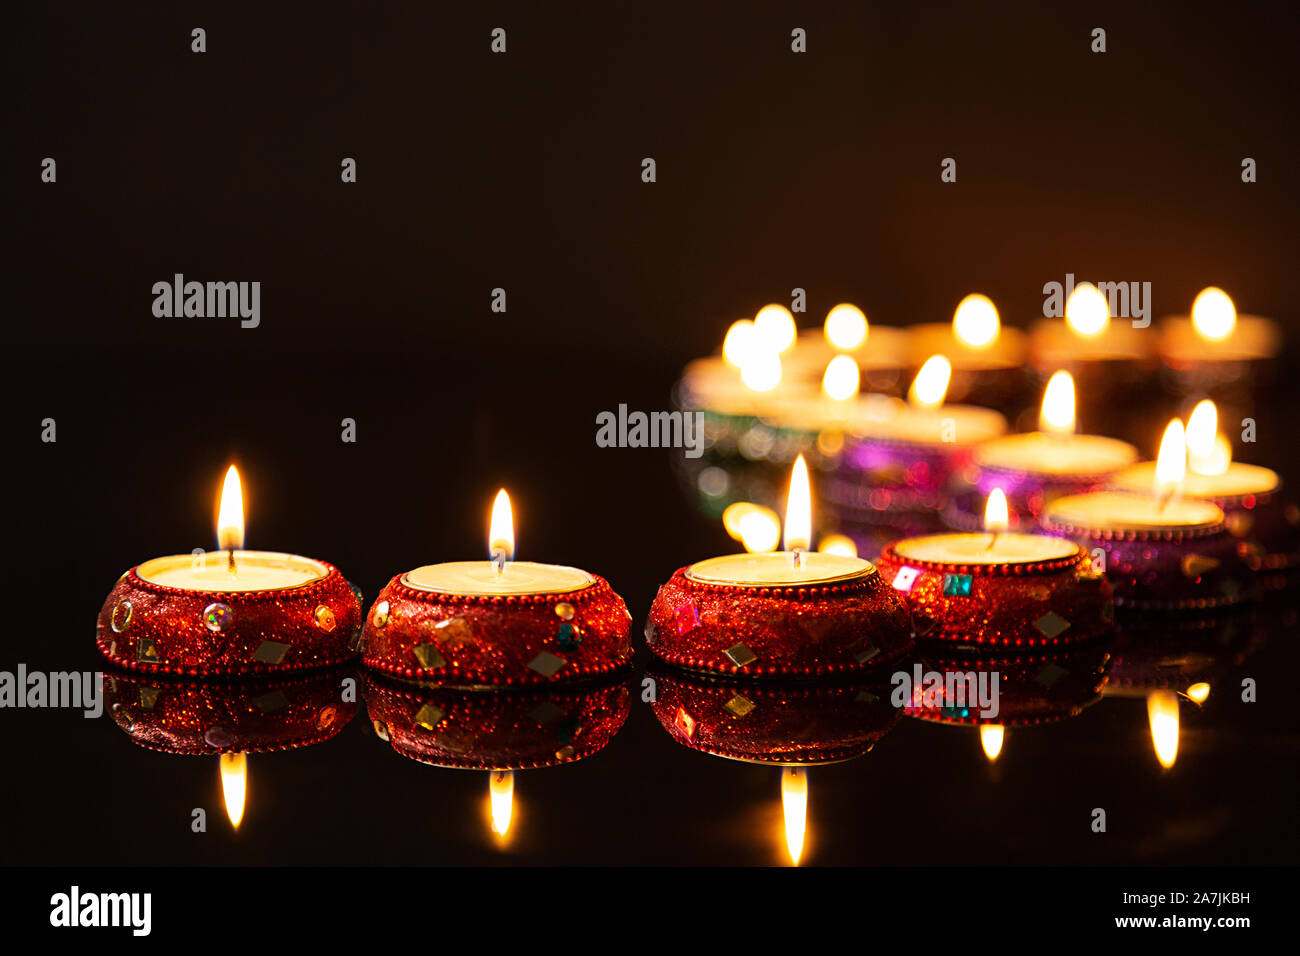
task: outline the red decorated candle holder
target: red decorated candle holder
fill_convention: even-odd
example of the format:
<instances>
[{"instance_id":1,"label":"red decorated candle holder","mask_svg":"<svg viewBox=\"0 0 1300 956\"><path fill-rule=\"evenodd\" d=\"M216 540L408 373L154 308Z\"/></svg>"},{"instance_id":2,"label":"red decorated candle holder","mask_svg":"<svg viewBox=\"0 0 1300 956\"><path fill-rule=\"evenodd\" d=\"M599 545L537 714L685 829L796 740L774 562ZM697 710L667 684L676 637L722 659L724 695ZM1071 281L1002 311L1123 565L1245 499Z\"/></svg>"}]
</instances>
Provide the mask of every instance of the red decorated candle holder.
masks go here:
<instances>
[{"instance_id":1,"label":"red decorated candle holder","mask_svg":"<svg viewBox=\"0 0 1300 956\"><path fill-rule=\"evenodd\" d=\"M805 766L849 760L867 753L896 723L902 712L890 705L888 683L780 684L711 679L656 668L651 672L657 688L651 709L669 735L680 745L714 756L762 764Z\"/></svg>"},{"instance_id":2,"label":"red decorated candle holder","mask_svg":"<svg viewBox=\"0 0 1300 956\"><path fill-rule=\"evenodd\" d=\"M359 704L343 699L341 681L355 672L346 670L289 679L232 683L196 682L126 673L108 673L104 679L106 705L114 721L139 746L172 754L210 756L234 752L269 752L312 746L336 736L355 715Z\"/></svg>"},{"instance_id":3,"label":"red decorated candle holder","mask_svg":"<svg viewBox=\"0 0 1300 956\"><path fill-rule=\"evenodd\" d=\"M922 641L943 641L963 645L1029 649L1058 647L1103 637L1113 629L1114 611L1110 586L1102 575L1092 568L1088 555L1081 550L1070 556L1038 561L992 564L967 564L906 558L898 552L899 541L886 546L878 563L881 576L896 592L905 595L911 608L916 638Z\"/></svg>"},{"instance_id":4,"label":"red decorated candle holder","mask_svg":"<svg viewBox=\"0 0 1300 956\"><path fill-rule=\"evenodd\" d=\"M849 580L786 587L724 585L692 580L687 566L676 571L659 590L652 605L646 629L647 645L653 654L669 664L693 670L751 677L822 677L879 668L903 654L911 647L911 630L907 607L897 594L883 585L875 569L868 565L866 572Z\"/></svg>"},{"instance_id":5,"label":"red decorated candle holder","mask_svg":"<svg viewBox=\"0 0 1300 956\"><path fill-rule=\"evenodd\" d=\"M1029 726L1063 721L1075 717L1102 698L1113 665L1109 639L1075 646L1021 654L1007 650L966 654L928 656L915 668L919 674L997 674L998 712L995 716L983 716L977 703L972 705L969 686L962 688L946 680L927 697L924 682L912 681L912 699L904 705L907 716L929 722L952 725L998 725L1006 727Z\"/></svg>"},{"instance_id":6,"label":"red decorated candle holder","mask_svg":"<svg viewBox=\"0 0 1300 956\"><path fill-rule=\"evenodd\" d=\"M368 614L362 639L365 666L399 679L468 688L548 684L592 678L611 673L629 663L634 653L628 636L631 617L623 601L604 579L591 574L592 584L575 590L553 593L498 595L456 595L410 587L399 574L383 589Z\"/></svg>"},{"instance_id":7,"label":"red decorated candle holder","mask_svg":"<svg viewBox=\"0 0 1300 956\"><path fill-rule=\"evenodd\" d=\"M499 771L540 768L576 762L606 747L624 724L630 710L631 694L626 681L600 683L580 688L549 687L544 689L489 693L440 688L401 687L367 675L365 686L367 710L376 734L401 755L423 763L448 768Z\"/></svg>"},{"instance_id":8,"label":"red decorated candle holder","mask_svg":"<svg viewBox=\"0 0 1300 956\"><path fill-rule=\"evenodd\" d=\"M1232 606L1255 597L1256 579L1243 557L1239 542L1229 533L1221 512L1213 519L1183 527L1130 528L1120 527L1101 527L1067 518L1073 497L1056 501L1040 520L1045 533L1073 540L1089 553L1100 552L1097 561L1112 584L1117 608L1202 611ZM1095 498L1100 492L1078 498Z\"/></svg>"},{"instance_id":9,"label":"red decorated candle holder","mask_svg":"<svg viewBox=\"0 0 1300 956\"><path fill-rule=\"evenodd\" d=\"M191 676L236 676L279 673L325 667L355 659L361 630L361 604L359 594L335 567L324 562L311 561L324 575L295 586L252 591L195 590L156 583L141 576L139 566L120 577L98 614L96 641L101 654L114 664L130 671Z\"/></svg>"}]
</instances>

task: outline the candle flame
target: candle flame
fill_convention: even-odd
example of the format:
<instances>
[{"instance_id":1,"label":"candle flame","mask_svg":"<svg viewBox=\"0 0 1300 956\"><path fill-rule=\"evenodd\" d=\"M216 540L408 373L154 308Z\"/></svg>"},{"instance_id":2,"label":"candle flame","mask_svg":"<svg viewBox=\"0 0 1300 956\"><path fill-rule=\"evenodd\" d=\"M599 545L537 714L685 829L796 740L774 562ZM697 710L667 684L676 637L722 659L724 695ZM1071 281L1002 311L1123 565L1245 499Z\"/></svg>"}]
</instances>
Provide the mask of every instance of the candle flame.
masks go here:
<instances>
[{"instance_id":1,"label":"candle flame","mask_svg":"<svg viewBox=\"0 0 1300 956\"><path fill-rule=\"evenodd\" d=\"M981 294L969 294L960 301L954 313L953 322L953 331L956 338L965 345L974 348L985 348L997 340L1000 329L1000 320L996 307L990 298Z\"/></svg>"},{"instance_id":2,"label":"candle flame","mask_svg":"<svg viewBox=\"0 0 1300 956\"><path fill-rule=\"evenodd\" d=\"M1007 499L1003 490L995 487L987 498L984 521L984 527L987 532L997 533L1006 531L1009 525L1009 511Z\"/></svg>"},{"instance_id":3,"label":"candle flame","mask_svg":"<svg viewBox=\"0 0 1300 956\"><path fill-rule=\"evenodd\" d=\"M783 549L788 552L808 549L811 541L811 496L808 472L806 463L802 454L797 459L792 470L785 517L784 538Z\"/></svg>"},{"instance_id":4,"label":"candle flame","mask_svg":"<svg viewBox=\"0 0 1300 956\"><path fill-rule=\"evenodd\" d=\"M823 377L823 391L833 401L845 401L857 395L860 387L860 370L855 359L847 355L837 355L828 364Z\"/></svg>"},{"instance_id":5,"label":"candle flame","mask_svg":"<svg viewBox=\"0 0 1300 956\"><path fill-rule=\"evenodd\" d=\"M1206 682L1198 682L1189 686L1185 692L1186 696L1194 702L1201 705L1209 696L1211 689L1211 685Z\"/></svg>"},{"instance_id":6,"label":"candle flame","mask_svg":"<svg viewBox=\"0 0 1300 956\"><path fill-rule=\"evenodd\" d=\"M1074 333L1084 338L1093 338L1104 332L1110 321L1109 301L1094 284L1084 282L1076 286L1065 305L1065 314L1067 325Z\"/></svg>"},{"instance_id":7,"label":"candle flame","mask_svg":"<svg viewBox=\"0 0 1300 956\"><path fill-rule=\"evenodd\" d=\"M787 351L794 345L797 335L796 323L790 311L780 304L769 304L760 309L754 318L754 328L757 340L767 349L780 353Z\"/></svg>"},{"instance_id":8,"label":"candle flame","mask_svg":"<svg viewBox=\"0 0 1300 956\"><path fill-rule=\"evenodd\" d=\"M233 828L238 829L244 815L247 789L247 756L244 752L222 753L219 759L220 773L224 803L227 815Z\"/></svg>"},{"instance_id":9,"label":"candle flame","mask_svg":"<svg viewBox=\"0 0 1300 956\"><path fill-rule=\"evenodd\" d=\"M1040 431L1061 435L1070 435L1076 430L1076 399L1073 379L1069 372L1057 371L1051 376L1044 391L1040 414Z\"/></svg>"},{"instance_id":10,"label":"candle flame","mask_svg":"<svg viewBox=\"0 0 1300 956\"><path fill-rule=\"evenodd\" d=\"M239 475L235 466L231 465L226 472L220 497L217 524L218 549L233 551L243 549L245 529L242 489Z\"/></svg>"},{"instance_id":11,"label":"candle flame","mask_svg":"<svg viewBox=\"0 0 1300 956\"><path fill-rule=\"evenodd\" d=\"M997 724L985 724L980 726L980 739L982 748L987 758L991 762L996 761L1002 751L1005 734L1004 726Z\"/></svg>"},{"instance_id":12,"label":"candle flame","mask_svg":"<svg viewBox=\"0 0 1300 956\"><path fill-rule=\"evenodd\" d=\"M869 328L866 316L858 307L848 303L842 303L833 307L827 314L824 325L824 334L826 339L833 347L845 351L851 351L860 347L867 339Z\"/></svg>"},{"instance_id":13,"label":"candle flame","mask_svg":"<svg viewBox=\"0 0 1300 956\"><path fill-rule=\"evenodd\" d=\"M739 369L743 368L744 362L753 344L753 321L748 319L741 319L733 323L729 328L724 339L723 348L723 357L726 362L733 367Z\"/></svg>"},{"instance_id":14,"label":"candle flame","mask_svg":"<svg viewBox=\"0 0 1300 956\"><path fill-rule=\"evenodd\" d=\"M489 806L492 832L499 838L504 839L508 833L513 814L514 775L512 771L496 771L491 774L489 785Z\"/></svg>"},{"instance_id":15,"label":"candle flame","mask_svg":"<svg viewBox=\"0 0 1300 956\"><path fill-rule=\"evenodd\" d=\"M854 558L858 556L857 547L853 540L845 535L833 534L822 538L818 548L819 552Z\"/></svg>"},{"instance_id":16,"label":"candle flame","mask_svg":"<svg viewBox=\"0 0 1300 956\"><path fill-rule=\"evenodd\" d=\"M1197 404L1188 420L1186 428L1186 441L1189 470L1200 475L1220 475L1227 471L1231 463L1231 446L1227 438L1217 431L1217 408L1212 400L1206 399Z\"/></svg>"},{"instance_id":17,"label":"candle flame","mask_svg":"<svg viewBox=\"0 0 1300 956\"><path fill-rule=\"evenodd\" d=\"M1180 731L1178 703L1177 695L1171 690L1161 689L1150 692L1147 699L1150 733L1157 760L1164 769L1172 768L1176 760Z\"/></svg>"},{"instance_id":18,"label":"candle flame","mask_svg":"<svg viewBox=\"0 0 1300 956\"><path fill-rule=\"evenodd\" d=\"M1198 294L1192 306L1191 319L1195 331L1202 337L1212 342L1219 342L1231 336L1237 321L1237 313L1231 298L1222 289L1215 287L1207 287Z\"/></svg>"},{"instance_id":19,"label":"candle flame","mask_svg":"<svg viewBox=\"0 0 1300 956\"><path fill-rule=\"evenodd\" d=\"M748 502L737 502L728 506L723 513L724 528L731 537L743 544L747 552L758 553L774 551L780 542L780 521L776 512L768 508Z\"/></svg>"},{"instance_id":20,"label":"candle flame","mask_svg":"<svg viewBox=\"0 0 1300 956\"><path fill-rule=\"evenodd\" d=\"M908 400L913 406L921 408L936 408L942 405L948 388L952 370L950 361L942 355L934 355L927 360L918 372L909 389Z\"/></svg>"},{"instance_id":21,"label":"candle flame","mask_svg":"<svg viewBox=\"0 0 1300 956\"><path fill-rule=\"evenodd\" d=\"M495 497L491 513L489 537L489 556L495 560L509 561L514 557L515 542L513 516L510 499L505 489L500 489Z\"/></svg>"},{"instance_id":22,"label":"candle flame","mask_svg":"<svg viewBox=\"0 0 1300 956\"><path fill-rule=\"evenodd\" d=\"M753 391L760 392L772 391L780 382L782 373L781 361L778 353L765 347L750 346L744 353L740 370L742 382Z\"/></svg>"},{"instance_id":23,"label":"candle flame","mask_svg":"<svg viewBox=\"0 0 1300 956\"><path fill-rule=\"evenodd\" d=\"M791 863L798 865L803 852L806 832L808 793L807 773L805 769L794 767L784 767L782 773L781 787L785 837L787 850Z\"/></svg>"},{"instance_id":24,"label":"candle flame","mask_svg":"<svg viewBox=\"0 0 1300 956\"><path fill-rule=\"evenodd\" d=\"M1168 425L1162 438L1155 468L1155 492L1159 495L1166 495L1176 493L1184 482L1186 470L1186 444L1184 427L1181 419L1174 418Z\"/></svg>"}]
</instances>

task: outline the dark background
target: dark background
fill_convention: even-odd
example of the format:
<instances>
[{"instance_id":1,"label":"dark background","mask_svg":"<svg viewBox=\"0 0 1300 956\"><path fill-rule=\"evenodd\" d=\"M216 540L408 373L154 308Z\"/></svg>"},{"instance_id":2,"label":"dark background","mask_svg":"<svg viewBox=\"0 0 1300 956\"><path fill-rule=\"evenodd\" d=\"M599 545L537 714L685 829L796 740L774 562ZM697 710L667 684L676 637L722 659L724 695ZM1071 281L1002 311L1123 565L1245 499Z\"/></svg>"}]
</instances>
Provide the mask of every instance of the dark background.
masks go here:
<instances>
[{"instance_id":1,"label":"dark background","mask_svg":"<svg viewBox=\"0 0 1300 956\"><path fill-rule=\"evenodd\" d=\"M805 287L810 328L840 299L857 301L875 322L945 321L966 291L989 293L1011 326L1041 313L1043 282L1077 278L1152 281L1155 316L1184 310L1207 283L1226 287L1243 311L1275 316L1296 340L1294 27L1285 5L755 4L693 6L451 4L282 9L249 4L24 7L6 10L3 177L8 234L3 379L9 629L0 642L0 668L96 668L91 620L118 574L147 557L211 546L214 500L226 462L239 462L248 493L249 547L290 550L337 563L371 598L392 574L429 561L479 556L494 489L511 488L521 557L580 565L609 577L641 624L656 587L678 565L731 547L718 525L696 515L674 485L667 452L595 448L595 413L619 405L660 410L682 363L717 346L728 322ZM1140 701L1106 701L1070 723L1013 734L994 774L971 735L905 720L867 758L813 774L813 862L1293 862L1296 725L1279 687L1251 709L1218 697L1186 731L1179 766L1160 775L1151 755ZM488 862L499 858L479 819L482 775L418 767L354 725L323 747L253 760L249 817L236 836L217 819L205 837L188 832L190 807L217 808L216 763L137 750L112 724L66 713L3 711L0 738L9 766L0 812L13 826L0 857L11 863ZM519 775L520 829L508 858L526 862L773 862L777 774L680 750L640 705L608 751L570 768ZM197 280L262 281L262 327L243 330L235 319L153 318L151 285L178 272ZM1258 461L1295 475L1294 392L1283 377L1260 401ZM1275 639L1247 673L1288 674L1297 654ZM1119 807L1107 839L1087 832L1088 809ZM488 52L492 27L508 29L508 54ZM1088 52L1092 27L1107 28L1109 53ZM1259 183L1240 183L1241 157L1258 159ZM342 157L357 158L359 183L339 182ZM808 30L808 54L789 52L792 27ZM40 183L42 157L58 160L58 184ZM957 158L958 183L940 183L939 161ZM339 441L341 418L358 420L358 443ZM207 29L208 53L190 53L192 27ZM42 418L58 420L58 443L40 443ZM658 160L658 183L640 182L644 156ZM495 286L508 290L508 313L488 309Z\"/></svg>"}]
</instances>

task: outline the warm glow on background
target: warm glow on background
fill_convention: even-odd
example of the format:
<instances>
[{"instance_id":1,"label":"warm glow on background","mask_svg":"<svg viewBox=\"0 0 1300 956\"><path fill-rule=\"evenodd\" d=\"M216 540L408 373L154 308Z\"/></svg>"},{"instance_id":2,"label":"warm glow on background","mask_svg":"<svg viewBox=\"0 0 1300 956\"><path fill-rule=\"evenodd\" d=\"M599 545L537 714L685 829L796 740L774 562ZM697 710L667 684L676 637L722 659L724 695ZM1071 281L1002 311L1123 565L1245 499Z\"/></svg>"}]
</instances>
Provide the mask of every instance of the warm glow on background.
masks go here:
<instances>
[{"instance_id":1,"label":"warm glow on background","mask_svg":"<svg viewBox=\"0 0 1300 956\"><path fill-rule=\"evenodd\" d=\"M797 335L797 328L793 316L787 308L778 304L769 304L760 309L754 319L754 330L758 341L763 348L777 352L784 352L794 345Z\"/></svg>"},{"instance_id":2,"label":"warm glow on background","mask_svg":"<svg viewBox=\"0 0 1300 956\"><path fill-rule=\"evenodd\" d=\"M1207 287L1198 294L1192 306L1191 321L1197 333L1204 338L1214 342L1222 341L1231 335L1236 325L1237 315L1235 307L1231 299L1223 290L1216 287Z\"/></svg>"},{"instance_id":3,"label":"warm glow on background","mask_svg":"<svg viewBox=\"0 0 1300 956\"><path fill-rule=\"evenodd\" d=\"M752 553L763 553L775 550L779 543L781 531L779 518L776 512L771 509L749 502L737 502L728 506L723 513L724 528L732 538L742 543L746 551Z\"/></svg>"},{"instance_id":4,"label":"warm glow on background","mask_svg":"<svg viewBox=\"0 0 1300 956\"><path fill-rule=\"evenodd\" d=\"M913 406L925 408L935 408L942 405L945 398L951 375L951 364L947 358L941 355L934 355L927 360L918 372L909 389L908 400Z\"/></svg>"},{"instance_id":5,"label":"warm glow on background","mask_svg":"<svg viewBox=\"0 0 1300 956\"><path fill-rule=\"evenodd\" d=\"M743 357L741 368L741 380L752 391L765 392L772 390L781 382L782 367L779 355L774 351L764 348L748 348Z\"/></svg>"},{"instance_id":6,"label":"warm glow on background","mask_svg":"<svg viewBox=\"0 0 1300 956\"><path fill-rule=\"evenodd\" d=\"M823 390L828 397L837 401L845 401L857 395L860 387L860 370L855 359L847 355L837 355L828 363L823 379Z\"/></svg>"},{"instance_id":7,"label":"warm glow on background","mask_svg":"<svg viewBox=\"0 0 1300 956\"><path fill-rule=\"evenodd\" d=\"M1095 337L1105 330L1110 320L1109 302L1095 285L1085 282L1076 286L1065 305L1065 315L1067 324L1072 331L1085 338Z\"/></svg>"},{"instance_id":8,"label":"warm glow on background","mask_svg":"<svg viewBox=\"0 0 1300 956\"><path fill-rule=\"evenodd\" d=\"M821 539L818 548L819 552L839 555L846 557L857 557L858 553L856 545L851 538L840 534L832 534Z\"/></svg>"},{"instance_id":9,"label":"warm glow on background","mask_svg":"<svg viewBox=\"0 0 1300 956\"><path fill-rule=\"evenodd\" d=\"M969 347L981 348L990 345L997 339L1000 328L1000 322L997 310L991 299L981 294L969 294L960 301L954 313L953 322L953 331L957 339Z\"/></svg>"},{"instance_id":10,"label":"warm glow on background","mask_svg":"<svg viewBox=\"0 0 1300 956\"><path fill-rule=\"evenodd\" d=\"M725 362L738 369L743 367L745 359L753 345L753 321L748 319L741 319L733 323L729 328L724 339L723 348L723 355Z\"/></svg>"},{"instance_id":11,"label":"warm glow on background","mask_svg":"<svg viewBox=\"0 0 1300 956\"><path fill-rule=\"evenodd\" d=\"M1056 434L1071 434L1075 431L1076 415L1076 401L1073 377L1067 371L1057 371L1051 377L1044 391L1040 414L1040 431Z\"/></svg>"},{"instance_id":12,"label":"warm glow on background","mask_svg":"<svg viewBox=\"0 0 1300 956\"><path fill-rule=\"evenodd\" d=\"M835 306L828 312L824 325L824 334L827 341L835 348L847 351L859 348L867 338L868 332L867 318L861 310L852 304L842 303Z\"/></svg>"}]
</instances>

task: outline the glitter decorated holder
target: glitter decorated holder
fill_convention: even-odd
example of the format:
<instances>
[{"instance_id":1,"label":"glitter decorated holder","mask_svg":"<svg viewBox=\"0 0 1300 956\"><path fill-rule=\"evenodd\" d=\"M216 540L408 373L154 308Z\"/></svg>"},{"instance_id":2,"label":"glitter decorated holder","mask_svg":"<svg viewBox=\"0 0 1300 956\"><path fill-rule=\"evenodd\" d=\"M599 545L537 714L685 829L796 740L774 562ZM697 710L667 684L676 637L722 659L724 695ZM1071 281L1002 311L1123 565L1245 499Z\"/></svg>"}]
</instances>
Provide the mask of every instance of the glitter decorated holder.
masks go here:
<instances>
[{"instance_id":1,"label":"glitter decorated holder","mask_svg":"<svg viewBox=\"0 0 1300 956\"><path fill-rule=\"evenodd\" d=\"M114 721L136 744L149 749L179 755L215 756L226 753L253 753L279 751L316 745L337 735L355 715L358 704L341 699L340 681L356 671L348 669L299 677L235 683L199 682L129 673L107 673L104 678L105 702Z\"/></svg>"},{"instance_id":2,"label":"glitter decorated holder","mask_svg":"<svg viewBox=\"0 0 1300 956\"><path fill-rule=\"evenodd\" d=\"M650 669L657 689L651 708L668 734L682 746L714 756L747 762L788 766L807 766L848 760L866 754L898 721L902 712L889 704L889 684L876 679L870 683L795 684L730 680L691 675L660 666Z\"/></svg>"},{"instance_id":3,"label":"glitter decorated holder","mask_svg":"<svg viewBox=\"0 0 1300 956\"><path fill-rule=\"evenodd\" d=\"M729 583L708 573L709 561L678 569L658 591L651 608L646 630L648 648L660 660L687 669L753 677L817 678L881 667L907 651L911 644L909 616L901 598L883 584L875 568L867 562L828 555L807 555L829 565L841 560L844 574L821 583L794 583L788 586ZM789 556L777 553L712 559L718 561L780 562Z\"/></svg>"},{"instance_id":4,"label":"glitter decorated holder","mask_svg":"<svg viewBox=\"0 0 1300 956\"><path fill-rule=\"evenodd\" d=\"M631 694L626 681L601 681L580 687L550 687L506 693L488 693L441 688L401 686L368 675L365 684L366 707L376 734L402 756L430 765L458 769L502 771L558 766L588 757L607 746L623 725L630 711Z\"/></svg>"},{"instance_id":5,"label":"glitter decorated holder","mask_svg":"<svg viewBox=\"0 0 1300 956\"><path fill-rule=\"evenodd\" d=\"M226 569L227 555L221 551L204 556L207 564L196 571L192 554L157 558L129 570L118 580L99 613L95 640L101 653L115 665L133 671L193 676L242 676L320 668L355 659L361 624L360 595L333 565L292 555L269 552L237 551L237 567L257 572L282 585L242 590ZM179 587L165 583L171 579L205 582L205 587Z\"/></svg>"},{"instance_id":6,"label":"glitter decorated holder","mask_svg":"<svg viewBox=\"0 0 1300 956\"><path fill-rule=\"evenodd\" d=\"M1188 498L1169 503L1164 523L1153 523L1148 516L1155 498L1106 491L1058 499L1046 508L1041 522L1044 532L1073 540L1090 553L1098 548L1104 556L1104 573L1113 585L1115 606L1125 608L1201 611L1230 606L1254 597L1255 579L1239 553L1238 543L1228 532L1222 511L1212 502Z\"/></svg>"},{"instance_id":7,"label":"glitter decorated holder","mask_svg":"<svg viewBox=\"0 0 1300 956\"><path fill-rule=\"evenodd\" d=\"M468 688L546 684L587 679L610 673L630 662L633 652L629 638L630 616L623 601L603 578L566 568L591 582L566 592L471 595L438 592L410 585L411 574L396 575L382 591L368 614L362 639L365 665L394 678ZM527 562L514 562L513 567L527 569Z\"/></svg>"},{"instance_id":8,"label":"glitter decorated holder","mask_svg":"<svg viewBox=\"0 0 1300 956\"><path fill-rule=\"evenodd\" d=\"M1113 626L1114 613L1110 586L1101 574L1093 570L1087 553L1065 541L1053 549L1044 536L999 535L1011 543L1027 542L1029 553L1041 552L1040 556L1010 561L984 557L982 542L991 537L986 535L942 535L896 541L885 548L878 563L882 577L909 600L917 640L940 641L975 647L1050 648L1093 640L1108 634ZM968 561L954 553L952 560L926 559L930 544L951 541L972 549Z\"/></svg>"}]
</instances>

